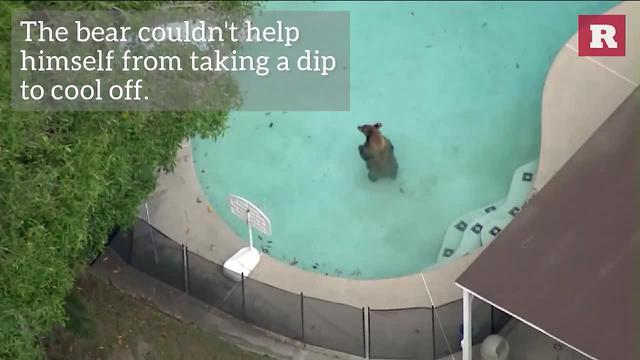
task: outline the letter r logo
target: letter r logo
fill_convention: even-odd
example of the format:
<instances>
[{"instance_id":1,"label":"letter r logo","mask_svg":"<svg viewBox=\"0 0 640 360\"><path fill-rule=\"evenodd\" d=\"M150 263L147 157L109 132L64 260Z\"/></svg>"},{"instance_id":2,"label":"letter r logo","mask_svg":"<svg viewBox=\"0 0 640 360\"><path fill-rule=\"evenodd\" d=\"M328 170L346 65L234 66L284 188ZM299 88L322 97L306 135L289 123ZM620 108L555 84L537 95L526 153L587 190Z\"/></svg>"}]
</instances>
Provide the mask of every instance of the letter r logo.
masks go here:
<instances>
[{"instance_id":1,"label":"letter r logo","mask_svg":"<svg viewBox=\"0 0 640 360\"><path fill-rule=\"evenodd\" d=\"M613 26L604 24L600 25L594 24L590 24L591 35L591 39L590 48L595 49L599 49L603 48L604 43L606 42L606 47L616 49L618 45L614 38L616 33L616 28Z\"/></svg>"},{"instance_id":2,"label":"letter r logo","mask_svg":"<svg viewBox=\"0 0 640 360\"><path fill-rule=\"evenodd\" d=\"M578 15L578 56L625 56L625 32L626 28L625 19L625 15Z\"/></svg>"}]
</instances>

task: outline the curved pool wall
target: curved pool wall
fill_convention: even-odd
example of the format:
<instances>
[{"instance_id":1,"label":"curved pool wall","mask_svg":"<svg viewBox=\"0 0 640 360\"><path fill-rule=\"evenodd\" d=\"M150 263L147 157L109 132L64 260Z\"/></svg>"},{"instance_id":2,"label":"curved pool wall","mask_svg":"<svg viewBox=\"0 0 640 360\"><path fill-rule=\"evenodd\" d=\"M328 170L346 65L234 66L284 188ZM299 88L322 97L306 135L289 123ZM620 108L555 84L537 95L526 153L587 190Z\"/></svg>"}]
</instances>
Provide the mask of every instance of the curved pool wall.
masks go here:
<instances>
[{"instance_id":1,"label":"curved pool wall","mask_svg":"<svg viewBox=\"0 0 640 360\"><path fill-rule=\"evenodd\" d=\"M294 2L268 4L265 10L351 10L351 112L238 112L230 114L228 135L217 141L193 139L193 156L199 181L211 205L241 238L247 239L246 227L226 209L227 194L243 195L261 207L273 221L273 236L255 239L258 247L282 262L322 274L362 279L385 278L415 273L438 261L444 236L453 219L507 196L514 170L539 156L540 94L547 69L557 50L576 29L577 13L601 13L613 3L464 3L426 2L404 3L363 3ZM382 121L383 131L395 144L401 172L396 182L369 183L363 162L358 158L357 147L364 139L354 128L361 123Z\"/></svg>"}]
</instances>

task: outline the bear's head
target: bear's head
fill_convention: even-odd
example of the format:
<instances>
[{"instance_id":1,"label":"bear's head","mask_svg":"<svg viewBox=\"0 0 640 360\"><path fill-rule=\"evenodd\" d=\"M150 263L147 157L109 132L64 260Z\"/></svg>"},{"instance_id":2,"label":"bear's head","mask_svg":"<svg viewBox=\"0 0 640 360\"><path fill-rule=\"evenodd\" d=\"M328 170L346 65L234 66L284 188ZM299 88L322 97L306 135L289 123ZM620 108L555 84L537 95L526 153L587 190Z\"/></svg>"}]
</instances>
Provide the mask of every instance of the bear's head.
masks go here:
<instances>
[{"instance_id":1,"label":"bear's head","mask_svg":"<svg viewBox=\"0 0 640 360\"><path fill-rule=\"evenodd\" d=\"M379 123L379 122L372 125L367 124L358 126L357 129L364 134L367 138L374 134L378 134L380 133L379 129L382 127L382 123Z\"/></svg>"}]
</instances>

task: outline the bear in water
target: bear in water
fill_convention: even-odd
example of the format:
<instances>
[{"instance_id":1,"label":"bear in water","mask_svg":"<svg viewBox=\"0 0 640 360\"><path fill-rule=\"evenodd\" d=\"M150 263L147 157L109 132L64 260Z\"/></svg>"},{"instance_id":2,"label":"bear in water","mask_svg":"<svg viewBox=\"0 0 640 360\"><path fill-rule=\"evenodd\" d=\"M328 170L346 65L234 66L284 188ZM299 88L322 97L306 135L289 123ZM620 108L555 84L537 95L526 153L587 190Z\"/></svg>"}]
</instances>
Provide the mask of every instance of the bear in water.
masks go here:
<instances>
[{"instance_id":1,"label":"bear in water","mask_svg":"<svg viewBox=\"0 0 640 360\"><path fill-rule=\"evenodd\" d=\"M366 161L366 164L369 171L368 177L370 181L374 182L382 178L386 178L395 179L398 171L398 165L394 153L394 146L381 132L382 123L377 123L373 125L364 124L356 128L366 136L366 140L364 144L359 146L359 152L362 159Z\"/></svg>"}]
</instances>

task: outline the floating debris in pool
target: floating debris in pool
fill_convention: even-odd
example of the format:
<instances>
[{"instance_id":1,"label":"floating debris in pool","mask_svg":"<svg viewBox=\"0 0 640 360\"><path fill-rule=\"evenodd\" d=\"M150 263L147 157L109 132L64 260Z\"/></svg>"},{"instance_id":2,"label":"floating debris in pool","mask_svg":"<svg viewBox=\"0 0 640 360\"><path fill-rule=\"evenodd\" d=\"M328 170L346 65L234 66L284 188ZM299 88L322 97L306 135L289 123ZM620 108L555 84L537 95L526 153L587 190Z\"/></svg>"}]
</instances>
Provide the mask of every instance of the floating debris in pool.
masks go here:
<instances>
[{"instance_id":1,"label":"floating debris in pool","mask_svg":"<svg viewBox=\"0 0 640 360\"><path fill-rule=\"evenodd\" d=\"M198 196L196 200L197 203L201 203L202 201Z\"/></svg>"},{"instance_id":2,"label":"floating debris in pool","mask_svg":"<svg viewBox=\"0 0 640 360\"><path fill-rule=\"evenodd\" d=\"M271 244L272 242L272 240L267 240L267 243Z\"/></svg>"},{"instance_id":3,"label":"floating debris in pool","mask_svg":"<svg viewBox=\"0 0 640 360\"><path fill-rule=\"evenodd\" d=\"M313 269L317 269L319 265L320 264L316 263L312 266Z\"/></svg>"},{"instance_id":4,"label":"floating debris in pool","mask_svg":"<svg viewBox=\"0 0 640 360\"><path fill-rule=\"evenodd\" d=\"M272 113L270 112L266 112L265 115L268 116Z\"/></svg>"},{"instance_id":5,"label":"floating debris in pool","mask_svg":"<svg viewBox=\"0 0 640 360\"><path fill-rule=\"evenodd\" d=\"M205 173L205 172L204 168L202 171L201 169L201 173Z\"/></svg>"},{"instance_id":6,"label":"floating debris in pool","mask_svg":"<svg viewBox=\"0 0 640 360\"><path fill-rule=\"evenodd\" d=\"M428 44L424 46L426 47L424 48L431 48L434 46L430 44Z\"/></svg>"},{"instance_id":7,"label":"floating debris in pool","mask_svg":"<svg viewBox=\"0 0 640 360\"><path fill-rule=\"evenodd\" d=\"M208 152L205 152L204 154L205 158L208 154Z\"/></svg>"},{"instance_id":8,"label":"floating debris in pool","mask_svg":"<svg viewBox=\"0 0 640 360\"><path fill-rule=\"evenodd\" d=\"M483 22L482 27L483 28L485 28L487 26L487 22Z\"/></svg>"},{"instance_id":9,"label":"floating debris in pool","mask_svg":"<svg viewBox=\"0 0 640 360\"><path fill-rule=\"evenodd\" d=\"M293 266L294 265L298 264L298 260L294 257L293 259L289 264Z\"/></svg>"},{"instance_id":10,"label":"floating debris in pool","mask_svg":"<svg viewBox=\"0 0 640 360\"><path fill-rule=\"evenodd\" d=\"M258 235L258 239L262 241L263 239L261 235Z\"/></svg>"},{"instance_id":11,"label":"floating debris in pool","mask_svg":"<svg viewBox=\"0 0 640 360\"><path fill-rule=\"evenodd\" d=\"M399 190L403 195L405 193L403 188L401 187L400 186Z\"/></svg>"},{"instance_id":12,"label":"floating debris in pool","mask_svg":"<svg viewBox=\"0 0 640 360\"><path fill-rule=\"evenodd\" d=\"M210 188L210 186L206 186L206 189L209 190Z\"/></svg>"},{"instance_id":13,"label":"floating debris in pool","mask_svg":"<svg viewBox=\"0 0 640 360\"><path fill-rule=\"evenodd\" d=\"M520 68L520 64L518 63L515 64L516 69L519 69Z\"/></svg>"},{"instance_id":14,"label":"floating debris in pool","mask_svg":"<svg viewBox=\"0 0 640 360\"><path fill-rule=\"evenodd\" d=\"M272 121L269 125L269 128L272 128L274 124Z\"/></svg>"},{"instance_id":15,"label":"floating debris in pool","mask_svg":"<svg viewBox=\"0 0 640 360\"><path fill-rule=\"evenodd\" d=\"M413 11L411 11L411 16L414 16L415 15Z\"/></svg>"},{"instance_id":16,"label":"floating debris in pool","mask_svg":"<svg viewBox=\"0 0 640 360\"><path fill-rule=\"evenodd\" d=\"M325 276L328 276L328 274L329 273L325 272Z\"/></svg>"}]
</instances>

